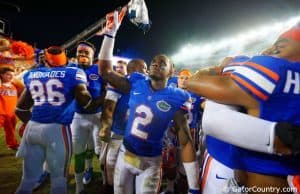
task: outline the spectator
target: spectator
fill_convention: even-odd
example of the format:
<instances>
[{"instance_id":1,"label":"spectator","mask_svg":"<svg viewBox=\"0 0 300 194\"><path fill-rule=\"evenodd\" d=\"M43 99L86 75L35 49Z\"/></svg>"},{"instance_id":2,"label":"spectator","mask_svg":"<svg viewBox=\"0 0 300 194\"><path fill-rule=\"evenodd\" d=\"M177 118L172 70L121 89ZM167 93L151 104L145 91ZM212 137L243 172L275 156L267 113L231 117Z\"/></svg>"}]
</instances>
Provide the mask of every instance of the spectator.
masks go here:
<instances>
[{"instance_id":1,"label":"spectator","mask_svg":"<svg viewBox=\"0 0 300 194\"><path fill-rule=\"evenodd\" d=\"M14 70L8 67L4 67L0 69L0 81L1 79L0 86L0 127L3 127L5 131L6 143L6 144L8 148L13 150L17 150L19 145L15 136L15 129L17 121L17 118L14 112L14 111L16 107L18 96L18 92L16 86L12 83L14 76Z\"/></svg>"}]
</instances>

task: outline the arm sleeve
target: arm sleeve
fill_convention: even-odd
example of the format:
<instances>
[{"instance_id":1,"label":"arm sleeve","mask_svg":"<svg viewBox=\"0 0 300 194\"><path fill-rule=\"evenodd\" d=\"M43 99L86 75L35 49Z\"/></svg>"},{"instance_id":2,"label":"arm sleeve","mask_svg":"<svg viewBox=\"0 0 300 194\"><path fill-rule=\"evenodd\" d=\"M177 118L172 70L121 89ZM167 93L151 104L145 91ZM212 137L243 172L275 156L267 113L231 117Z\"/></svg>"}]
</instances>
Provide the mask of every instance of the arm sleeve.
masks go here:
<instances>
[{"instance_id":1,"label":"arm sleeve","mask_svg":"<svg viewBox=\"0 0 300 194\"><path fill-rule=\"evenodd\" d=\"M243 148L255 151L267 153L273 153L274 142L275 134L275 127L276 123L257 118L249 115L238 112L236 107L227 105L219 104L212 101L207 100L206 103L203 115L202 124L203 130L205 134L210 135L218 139L222 140L226 142Z\"/></svg>"}]
</instances>

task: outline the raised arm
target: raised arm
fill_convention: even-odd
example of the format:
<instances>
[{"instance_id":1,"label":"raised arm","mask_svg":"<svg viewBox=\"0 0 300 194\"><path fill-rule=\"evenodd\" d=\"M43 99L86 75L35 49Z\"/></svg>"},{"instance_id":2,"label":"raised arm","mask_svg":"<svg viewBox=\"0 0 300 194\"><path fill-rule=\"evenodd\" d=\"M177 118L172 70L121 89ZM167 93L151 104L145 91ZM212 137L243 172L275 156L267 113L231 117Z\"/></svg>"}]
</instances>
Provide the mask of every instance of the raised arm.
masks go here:
<instances>
[{"instance_id":1,"label":"raised arm","mask_svg":"<svg viewBox=\"0 0 300 194\"><path fill-rule=\"evenodd\" d=\"M114 87L119 90L125 93L128 93L130 89L130 84L125 77L113 71L112 68L113 51L115 39L116 34L118 29L121 24L122 19L124 14L122 9L120 16L119 16L117 11L114 11L113 16L110 12L106 17L107 21L106 26L104 37L98 58L99 58L99 73L103 78L103 79L109 83Z\"/></svg>"}]
</instances>

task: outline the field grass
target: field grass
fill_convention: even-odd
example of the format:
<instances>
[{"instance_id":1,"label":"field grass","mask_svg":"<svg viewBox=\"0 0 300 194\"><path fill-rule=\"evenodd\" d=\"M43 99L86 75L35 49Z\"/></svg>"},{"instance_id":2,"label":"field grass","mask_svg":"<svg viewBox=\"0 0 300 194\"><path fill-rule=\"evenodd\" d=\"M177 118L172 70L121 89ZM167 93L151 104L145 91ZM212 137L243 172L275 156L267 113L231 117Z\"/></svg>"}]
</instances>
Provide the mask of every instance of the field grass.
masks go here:
<instances>
[{"instance_id":1,"label":"field grass","mask_svg":"<svg viewBox=\"0 0 300 194\"><path fill-rule=\"evenodd\" d=\"M22 159L14 157L16 152L8 149L7 148L5 143L4 130L3 128L0 128L0 194L13 194L18 186L20 182L22 175ZM91 183L85 186L85 193L92 194L97 194L101 193L102 189L102 181L101 174L99 166L99 162L94 157L93 163L94 161L94 175L93 179ZM72 158L70 169L70 175L68 179L68 194L75 194L74 166L73 156ZM34 194L50 194L50 181L48 180L47 182L34 192Z\"/></svg>"}]
</instances>

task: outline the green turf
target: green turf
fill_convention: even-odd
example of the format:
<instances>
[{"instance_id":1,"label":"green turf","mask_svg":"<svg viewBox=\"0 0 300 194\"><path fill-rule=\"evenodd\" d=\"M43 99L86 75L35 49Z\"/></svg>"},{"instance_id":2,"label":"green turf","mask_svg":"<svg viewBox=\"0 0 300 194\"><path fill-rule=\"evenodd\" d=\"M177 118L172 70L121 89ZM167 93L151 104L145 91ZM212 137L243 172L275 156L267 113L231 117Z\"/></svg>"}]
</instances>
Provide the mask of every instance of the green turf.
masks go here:
<instances>
[{"instance_id":1,"label":"green turf","mask_svg":"<svg viewBox=\"0 0 300 194\"><path fill-rule=\"evenodd\" d=\"M22 175L22 159L16 158L15 155L16 151L8 150L5 143L4 130L3 128L0 128L0 194L10 194L14 193L16 189L20 182ZM94 156L94 177L91 183L85 186L85 192L89 194L97 194L101 193L102 188L101 187L102 181L99 165L99 163ZM73 156L72 159L70 169L70 176L68 179L68 194L74 194L75 192L74 168L73 161ZM46 184L42 185L39 189L34 192L34 194L50 194L50 181L47 181Z\"/></svg>"}]
</instances>

